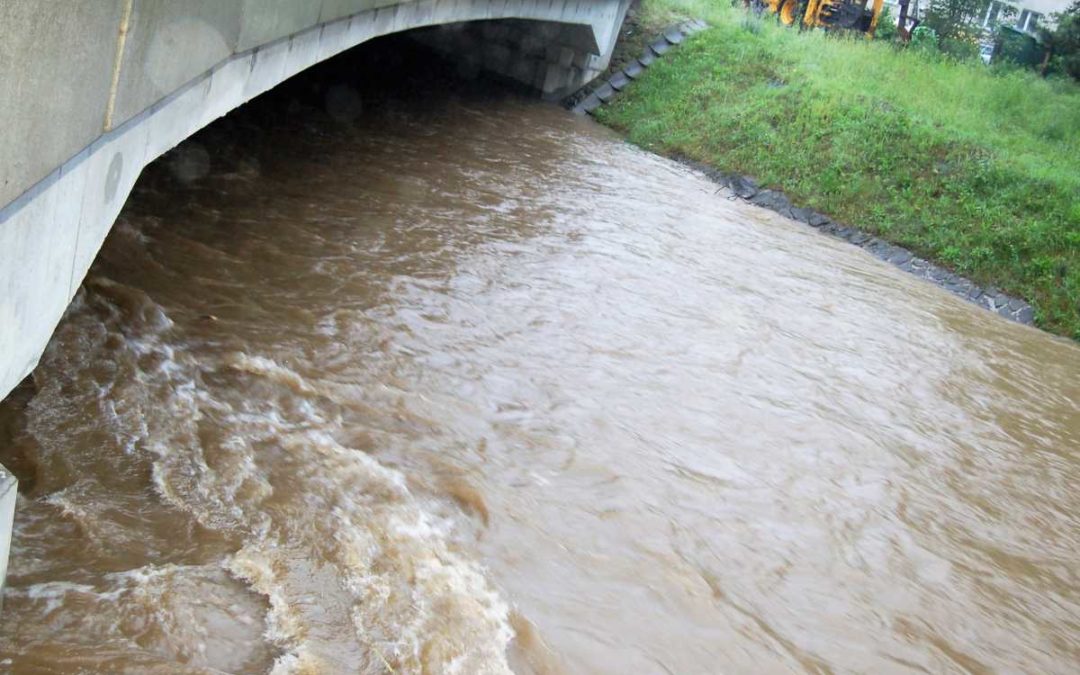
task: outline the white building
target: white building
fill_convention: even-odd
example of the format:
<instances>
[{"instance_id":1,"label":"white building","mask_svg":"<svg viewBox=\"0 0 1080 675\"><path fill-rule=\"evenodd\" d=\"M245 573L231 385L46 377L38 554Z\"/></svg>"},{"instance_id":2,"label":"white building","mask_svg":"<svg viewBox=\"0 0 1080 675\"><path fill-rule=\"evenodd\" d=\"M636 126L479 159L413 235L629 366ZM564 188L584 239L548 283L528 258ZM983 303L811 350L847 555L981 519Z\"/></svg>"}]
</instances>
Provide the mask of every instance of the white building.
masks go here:
<instances>
[{"instance_id":1,"label":"white building","mask_svg":"<svg viewBox=\"0 0 1080 675\"><path fill-rule=\"evenodd\" d=\"M1052 22L1052 14L1062 12L1069 6L1071 0L1020 0L1013 2L1008 2L1001 0L992 0L989 4L982 20L982 27L988 30L992 30L1002 24L1010 25L1021 31L1034 35L1040 26L1045 26Z\"/></svg>"},{"instance_id":2,"label":"white building","mask_svg":"<svg viewBox=\"0 0 1080 675\"><path fill-rule=\"evenodd\" d=\"M980 22L981 26L989 31L1004 23L1024 32L1034 35L1038 27L1045 26L1052 21L1052 14L1064 11L1073 0L990 0ZM910 0L908 7L908 16L917 19L922 19L929 6L933 4L933 0ZM884 5L888 7L890 14L894 20L898 19L900 11L900 0L884 0Z\"/></svg>"}]
</instances>

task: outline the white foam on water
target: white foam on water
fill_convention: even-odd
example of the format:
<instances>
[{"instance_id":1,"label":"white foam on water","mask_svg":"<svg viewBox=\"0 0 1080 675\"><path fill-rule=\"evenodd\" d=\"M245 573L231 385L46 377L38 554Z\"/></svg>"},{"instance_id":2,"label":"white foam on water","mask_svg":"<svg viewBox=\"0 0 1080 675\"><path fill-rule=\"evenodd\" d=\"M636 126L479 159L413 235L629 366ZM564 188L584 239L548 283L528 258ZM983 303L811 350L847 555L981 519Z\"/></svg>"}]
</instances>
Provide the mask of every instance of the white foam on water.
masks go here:
<instances>
[{"instance_id":1,"label":"white foam on water","mask_svg":"<svg viewBox=\"0 0 1080 675\"><path fill-rule=\"evenodd\" d=\"M193 566L166 564L151 565L104 575L97 583L47 582L9 590L11 598L32 604L39 613L49 618L50 633L75 637L75 642L112 645L112 649L153 653L172 661L198 667L232 668L243 667L248 651L259 648L261 606L242 587L231 580L226 570L218 565ZM52 635L37 635L38 640L47 641ZM72 608L81 609L77 616Z\"/></svg>"},{"instance_id":2,"label":"white foam on water","mask_svg":"<svg viewBox=\"0 0 1080 675\"><path fill-rule=\"evenodd\" d=\"M61 382L50 382L34 419L36 436L51 439L47 455L66 462L66 447L78 438L65 430L83 405L100 412L118 449L117 470L132 471L135 491L144 465L160 498L210 530L243 543L239 551L208 566L146 566L97 577L89 584L62 581L21 589L23 599L70 622L92 613L85 631L88 640L113 640L191 665L242 667L243 661L228 654L231 645L258 636L279 648L272 670L276 673L394 672L459 673L508 673L506 650L513 635L506 605L488 583L483 569L452 545L453 523L411 492L406 474L334 439L342 432L335 405L363 406L363 391L351 385L312 381L270 357L238 351L221 354L194 350L178 339L173 320L145 292L98 276L76 310L78 324L60 338L88 345L75 356L55 354L72 373L89 371L98 353L109 363L106 377L82 377L76 400L64 393ZM78 478L45 499L69 522L101 543L134 537L115 516L138 506L108 498L108 490L93 481ZM99 433L100 424L92 420L77 433ZM69 408L55 405L66 396ZM236 649L246 659L251 649Z\"/></svg>"},{"instance_id":3,"label":"white foam on water","mask_svg":"<svg viewBox=\"0 0 1080 675\"><path fill-rule=\"evenodd\" d=\"M319 431L283 437L281 446L293 455L304 456L305 468L297 478L311 489L309 493L296 492L297 502L312 501L311 509L292 522L273 522L266 533L253 539L230 561L230 569L270 600L267 637L286 651L274 669L279 672L338 671L357 665L349 663L348 656L362 658L362 671L380 672L389 663L397 672L508 672L505 651L512 635L506 606L488 584L480 567L452 550L448 542L451 525L428 514L408 490L404 476L360 452L339 445ZM319 601L331 593L343 593L330 608ZM312 565L320 569L304 577Z\"/></svg>"},{"instance_id":4,"label":"white foam on water","mask_svg":"<svg viewBox=\"0 0 1080 675\"><path fill-rule=\"evenodd\" d=\"M194 396L172 399L179 408L169 414L171 420L182 420L172 435L149 444L156 456L152 475L161 494L173 504L192 513L205 527L243 531L245 546L226 563L230 572L269 600L265 637L282 650L273 672L383 672L388 665L398 672L467 673L507 673L506 648L513 636L506 605L486 580L483 569L451 546L452 523L431 513L409 490L406 476L362 451L340 445L333 438L319 409L304 399L289 408L296 420L271 409L260 415L215 397L208 390L196 388ZM268 380L294 397L315 397L323 388L267 357L231 352L220 363L224 369ZM194 421L206 416L227 429L213 441L195 441ZM202 375L188 373L183 382L198 382ZM176 373L158 370L177 386Z\"/></svg>"},{"instance_id":5,"label":"white foam on water","mask_svg":"<svg viewBox=\"0 0 1080 675\"><path fill-rule=\"evenodd\" d=\"M288 386L298 393L303 394L310 394L315 392L300 375L268 358L249 355L242 352L235 352L228 355L225 360L226 365L233 369L267 377L275 382Z\"/></svg>"}]
</instances>

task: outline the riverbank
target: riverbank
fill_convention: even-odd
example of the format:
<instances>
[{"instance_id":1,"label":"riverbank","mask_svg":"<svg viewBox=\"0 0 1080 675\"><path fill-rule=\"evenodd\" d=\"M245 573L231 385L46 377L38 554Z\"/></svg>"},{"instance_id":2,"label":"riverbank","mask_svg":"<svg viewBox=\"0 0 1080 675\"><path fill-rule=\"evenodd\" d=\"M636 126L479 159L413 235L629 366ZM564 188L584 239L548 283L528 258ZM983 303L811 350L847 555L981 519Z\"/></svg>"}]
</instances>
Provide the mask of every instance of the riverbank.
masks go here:
<instances>
[{"instance_id":1,"label":"riverbank","mask_svg":"<svg viewBox=\"0 0 1080 675\"><path fill-rule=\"evenodd\" d=\"M1080 340L1080 120L1080 90L1072 84L1042 81L1026 73L989 71L980 65L944 61L880 44L783 29L772 21L749 18L741 11L689 0L655 0L645 3L638 15L639 25L652 28L696 12L712 24L655 65L595 116L643 147L728 172L755 175L763 187L782 189L795 203L907 249L983 286L1030 301L1037 326Z\"/></svg>"}]
</instances>

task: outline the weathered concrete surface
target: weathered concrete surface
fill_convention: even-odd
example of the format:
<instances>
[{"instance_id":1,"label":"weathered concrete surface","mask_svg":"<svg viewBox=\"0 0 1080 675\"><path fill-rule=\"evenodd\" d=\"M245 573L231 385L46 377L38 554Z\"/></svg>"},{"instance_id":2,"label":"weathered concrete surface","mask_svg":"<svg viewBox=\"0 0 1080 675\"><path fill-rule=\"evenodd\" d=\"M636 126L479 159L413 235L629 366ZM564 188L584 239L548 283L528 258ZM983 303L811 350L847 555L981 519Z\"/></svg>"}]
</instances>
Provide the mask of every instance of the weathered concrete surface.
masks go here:
<instances>
[{"instance_id":1,"label":"weathered concrete surface","mask_svg":"<svg viewBox=\"0 0 1080 675\"><path fill-rule=\"evenodd\" d=\"M17 497L17 482L12 474L0 466L0 523L5 524L0 529L0 591L2 591L7 567L12 532L10 525L12 521ZM0 607L2 607L2 596L0 596Z\"/></svg>"},{"instance_id":2,"label":"weathered concrete surface","mask_svg":"<svg viewBox=\"0 0 1080 675\"><path fill-rule=\"evenodd\" d=\"M592 30L580 24L564 24L511 19L502 21L461 22L417 32L416 39L442 53L456 56L466 68L490 71L532 87L550 99L558 99L577 88L603 70L610 52L601 49Z\"/></svg>"},{"instance_id":3,"label":"weathered concrete surface","mask_svg":"<svg viewBox=\"0 0 1080 675\"><path fill-rule=\"evenodd\" d=\"M321 11L321 1L298 2L294 0L242 0L242 21L238 51L244 51L290 35L302 29L318 24ZM365 3L356 3L357 7L354 12L375 7L374 1ZM383 5L401 4L400 2L383 2Z\"/></svg>"},{"instance_id":4,"label":"weathered concrete surface","mask_svg":"<svg viewBox=\"0 0 1080 675\"><path fill-rule=\"evenodd\" d=\"M107 106L116 47L116 36L122 13L122 0L1 0L0 5L0 137L0 205L6 204L57 167L100 135Z\"/></svg>"},{"instance_id":5,"label":"weathered concrete surface","mask_svg":"<svg viewBox=\"0 0 1080 675\"><path fill-rule=\"evenodd\" d=\"M548 93L580 83L606 67L628 0L0 0L0 171L0 399L32 370L145 165L213 120L304 69L374 37L412 29L483 20L489 58L480 67L512 76ZM15 496L14 479L0 468L0 581L5 570Z\"/></svg>"},{"instance_id":6,"label":"weathered concrete surface","mask_svg":"<svg viewBox=\"0 0 1080 675\"><path fill-rule=\"evenodd\" d=\"M219 0L187 0L183 2L137 2L132 5L122 57L112 122L114 126L126 121L191 80L194 74L208 70L237 51L241 32L242 4Z\"/></svg>"}]
</instances>

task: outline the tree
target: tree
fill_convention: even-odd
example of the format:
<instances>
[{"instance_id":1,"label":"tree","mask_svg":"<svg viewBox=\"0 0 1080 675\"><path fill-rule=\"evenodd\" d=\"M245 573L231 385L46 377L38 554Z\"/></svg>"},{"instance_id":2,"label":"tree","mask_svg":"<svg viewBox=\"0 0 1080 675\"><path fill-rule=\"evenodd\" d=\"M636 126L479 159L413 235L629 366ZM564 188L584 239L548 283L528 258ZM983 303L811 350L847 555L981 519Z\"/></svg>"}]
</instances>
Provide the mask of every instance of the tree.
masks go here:
<instances>
[{"instance_id":1,"label":"tree","mask_svg":"<svg viewBox=\"0 0 1080 675\"><path fill-rule=\"evenodd\" d=\"M945 41L957 40L976 41L981 31L981 22L990 0L932 0L927 10L923 25L934 29L940 40Z\"/></svg>"},{"instance_id":2,"label":"tree","mask_svg":"<svg viewBox=\"0 0 1080 675\"><path fill-rule=\"evenodd\" d=\"M939 37L936 31L932 28L924 24L917 27L912 31L910 45L912 49L919 50L926 52L936 52L939 45Z\"/></svg>"},{"instance_id":3,"label":"tree","mask_svg":"<svg viewBox=\"0 0 1080 675\"><path fill-rule=\"evenodd\" d=\"M873 37L878 40L890 41L894 41L898 38L899 34L897 19L892 16L889 6L884 5L879 16L875 32Z\"/></svg>"},{"instance_id":4,"label":"tree","mask_svg":"<svg viewBox=\"0 0 1080 675\"><path fill-rule=\"evenodd\" d=\"M1073 4L1068 7L1065 11L1054 15L1056 26L1050 29L1040 29L1040 36L1041 40L1047 49L1047 58L1042 65L1042 71L1044 75L1051 66L1062 71L1075 79L1080 80L1080 0L1074 0Z\"/></svg>"}]
</instances>

